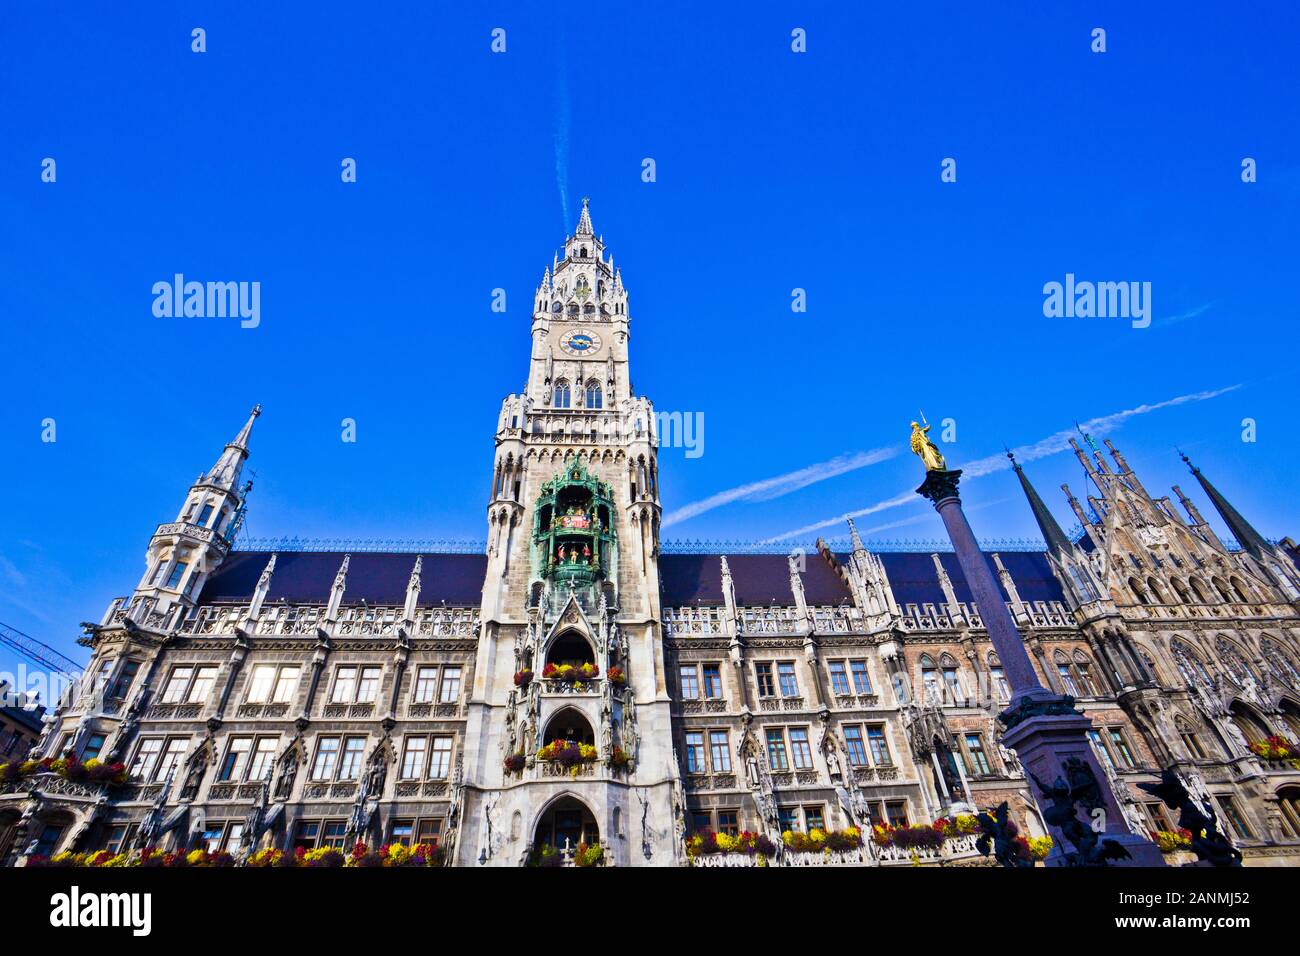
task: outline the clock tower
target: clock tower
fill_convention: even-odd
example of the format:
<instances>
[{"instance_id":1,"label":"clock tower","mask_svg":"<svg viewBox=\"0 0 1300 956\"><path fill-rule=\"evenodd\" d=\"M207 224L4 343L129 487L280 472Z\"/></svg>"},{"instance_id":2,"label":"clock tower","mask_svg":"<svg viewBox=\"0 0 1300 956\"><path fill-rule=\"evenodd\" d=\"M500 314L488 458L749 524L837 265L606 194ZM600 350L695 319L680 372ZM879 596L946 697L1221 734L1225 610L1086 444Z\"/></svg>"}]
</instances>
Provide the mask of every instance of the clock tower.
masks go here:
<instances>
[{"instance_id":1,"label":"clock tower","mask_svg":"<svg viewBox=\"0 0 1300 956\"><path fill-rule=\"evenodd\" d=\"M458 768L459 818L449 819L447 839L458 862L504 865L598 852L613 865L665 865L681 857L684 805L673 747L662 643L658 556L660 512L657 478L657 433L652 404L631 393L629 366L630 321L627 292L601 237L595 235L586 199L576 229L544 273L533 302L529 374L524 391L505 398L496 431L493 479L488 505L488 566L464 754Z\"/></svg>"}]
</instances>

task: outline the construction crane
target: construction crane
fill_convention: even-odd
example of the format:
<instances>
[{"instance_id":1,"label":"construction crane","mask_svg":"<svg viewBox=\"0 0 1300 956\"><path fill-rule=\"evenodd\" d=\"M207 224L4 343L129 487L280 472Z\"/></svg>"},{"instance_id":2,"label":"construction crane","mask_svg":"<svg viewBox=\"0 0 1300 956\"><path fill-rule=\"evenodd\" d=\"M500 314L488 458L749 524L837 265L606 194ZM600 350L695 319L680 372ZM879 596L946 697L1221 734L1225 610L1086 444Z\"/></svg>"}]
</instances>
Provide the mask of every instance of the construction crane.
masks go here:
<instances>
[{"instance_id":1,"label":"construction crane","mask_svg":"<svg viewBox=\"0 0 1300 956\"><path fill-rule=\"evenodd\" d=\"M52 670L75 676L81 674L82 666L40 641L0 621L0 644L9 648L26 658Z\"/></svg>"}]
</instances>

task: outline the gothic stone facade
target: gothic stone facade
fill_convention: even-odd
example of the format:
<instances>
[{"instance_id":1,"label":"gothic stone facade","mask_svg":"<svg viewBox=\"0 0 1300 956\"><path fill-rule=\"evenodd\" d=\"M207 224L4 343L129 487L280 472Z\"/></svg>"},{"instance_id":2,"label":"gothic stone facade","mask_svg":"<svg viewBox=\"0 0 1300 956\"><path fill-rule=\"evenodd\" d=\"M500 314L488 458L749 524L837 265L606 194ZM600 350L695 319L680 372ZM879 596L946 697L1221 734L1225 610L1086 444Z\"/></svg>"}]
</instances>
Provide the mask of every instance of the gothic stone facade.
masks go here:
<instances>
[{"instance_id":1,"label":"gothic stone facade","mask_svg":"<svg viewBox=\"0 0 1300 956\"><path fill-rule=\"evenodd\" d=\"M527 387L504 401L497 425L485 554L232 551L249 485L240 482L258 409L149 542L145 573L131 597L115 600L84 640L94 652L85 680L48 718L33 754L121 760L131 769L127 785L107 788L45 773L0 785L0 854L9 864L70 848L311 846L437 839L454 865L521 865L540 847L601 843L609 865L684 865L683 837L698 829L767 831L922 821L1006 801L1028 833L1045 833L1016 757L1000 746L996 716L1009 692L953 554L872 553L850 525L852 547L785 554L685 554L660 551L657 424L651 403L630 391L628 294L585 209L536 292ZM1294 546L1266 542L1195 468L1193 472L1241 546L1227 547L1178 489L1186 519L1166 499L1149 496L1120 453L1074 448L1092 483L1086 506L1065 490L1084 533L1067 537L1017 464L1016 471L1047 548L987 555L1045 685L1076 697L1094 725L1094 743L1136 833L1172 828L1162 809L1135 787L1171 765L1216 807L1251 864L1300 862L1300 770L1258 757L1248 745L1273 733L1300 739L1300 586ZM911 862L870 846L833 862L875 864ZM537 755L555 740L581 745L571 766ZM969 842L955 841L925 861L974 862ZM549 676L548 667L586 666L590 680ZM825 862L786 852L781 863Z\"/></svg>"}]
</instances>

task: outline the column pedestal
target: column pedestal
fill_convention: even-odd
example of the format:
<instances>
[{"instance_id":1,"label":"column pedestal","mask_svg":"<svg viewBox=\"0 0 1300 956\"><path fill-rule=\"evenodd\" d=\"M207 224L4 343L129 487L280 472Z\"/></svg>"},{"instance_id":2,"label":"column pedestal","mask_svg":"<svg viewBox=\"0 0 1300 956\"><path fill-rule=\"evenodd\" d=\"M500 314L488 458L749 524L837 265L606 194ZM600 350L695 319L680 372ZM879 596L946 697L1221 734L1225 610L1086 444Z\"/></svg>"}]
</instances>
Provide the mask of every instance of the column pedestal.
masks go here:
<instances>
[{"instance_id":1,"label":"column pedestal","mask_svg":"<svg viewBox=\"0 0 1300 956\"><path fill-rule=\"evenodd\" d=\"M1132 832L1102 769L1098 764L1087 735L1092 726L1087 717L1074 711L1070 701L1070 712L1051 713L1022 719L1003 734L1003 743L1015 752L1026 773L1026 780L1040 807L1049 802L1040 791L1031 774L1050 786L1064 774L1063 768L1070 758L1078 758L1088 765L1097 781L1104 801L1105 839L1113 839L1129 852L1132 859L1117 861L1115 865L1132 866L1165 866L1163 854L1153 842ZM1064 851L1073 849L1056 828L1051 828L1055 845L1046 865L1064 865ZM1079 818L1088 824L1085 811L1080 807ZM1071 699L1057 698L1063 705Z\"/></svg>"},{"instance_id":2,"label":"column pedestal","mask_svg":"<svg viewBox=\"0 0 1300 956\"><path fill-rule=\"evenodd\" d=\"M1092 723L1076 709L1072 697L1058 695L1041 684L1023 641L963 511L957 489L961 471L930 471L916 492L931 501L943 521L981 617L1012 689L1010 707L999 716L1008 728L1002 737L1004 745L1015 751L1026 772L1026 781L1040 809L1052 805L1034 778L1051 788L1059 778L1067 779L1066 763L1076 757L1090 769L1103 799L1104 839L1112 839L1126 848L1132 859L1116 861L1115 865L1140 866L1165 866L1162 854L1154 843L1129 831L1126 818L1104 772L1098 764L1087 735ZM1065 854L1074 849L1057 827L1051 827L1054 846L1047 865L1065 865ZM1076 817L1088 825L1082 806L1076 804Z\"/></svg>"}]
</instances>

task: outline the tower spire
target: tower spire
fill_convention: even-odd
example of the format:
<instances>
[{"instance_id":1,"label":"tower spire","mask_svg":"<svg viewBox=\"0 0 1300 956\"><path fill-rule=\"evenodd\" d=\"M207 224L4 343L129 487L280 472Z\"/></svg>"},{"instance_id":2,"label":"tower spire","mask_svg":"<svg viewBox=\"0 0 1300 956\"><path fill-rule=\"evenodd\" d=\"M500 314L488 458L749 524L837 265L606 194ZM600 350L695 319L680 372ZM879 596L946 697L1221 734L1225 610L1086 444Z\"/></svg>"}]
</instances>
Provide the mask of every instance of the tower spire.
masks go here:
<instances>
[{"instance_id":1,"label":"tower spire","mask_svg":"<svg viewBox=\"0 0 1300 956\"><path fill-rule=\"evenodd\" d=\"M239 481L243 463L247 458L249 453L248 446L254 421L260 416L262 408L258 403L252 409L247 420L234 439L226 445L219 459L205 477L207 483L234 490Z\"/></svg>"},{"instance_id":2,"label":"tower spire","mask_svg":"<svg viewBox=\"0 0 1300 956\"><path fill-rule=\"evenodd\" d=\"M1072 553L1073 546L1023 471L1012 452L1008 450L1007 455L1011 462L1049 550L1059 555Z\"/></svg>"},{"instance_id":3,"label":"tower spire","mask_svg":"<svg viewBox=\"0 0 1300 956\"><path fill-rule=\"evenodd\" d=\"M1272 548L1259 532L1242 516L1201 472L1199 468L1193 465L1185 454L1180 454L1182 461L1187 464L1191 472L1196 478L1236 540L1251 556L1262 560L1265 551Z\"/></svg>"},{"instance_id":4,"label":"tower spire","mask_svg":"<svg viewBox=\"0 0 1300 956\"><path fill-rule=\"evenodd\" d=\"M594 232L591 219L589 213L589 197L584 197L582 201L582 210L580 216L579 222L575 231L575 236L593 236Z\"/></svg>"}]
</instances>

